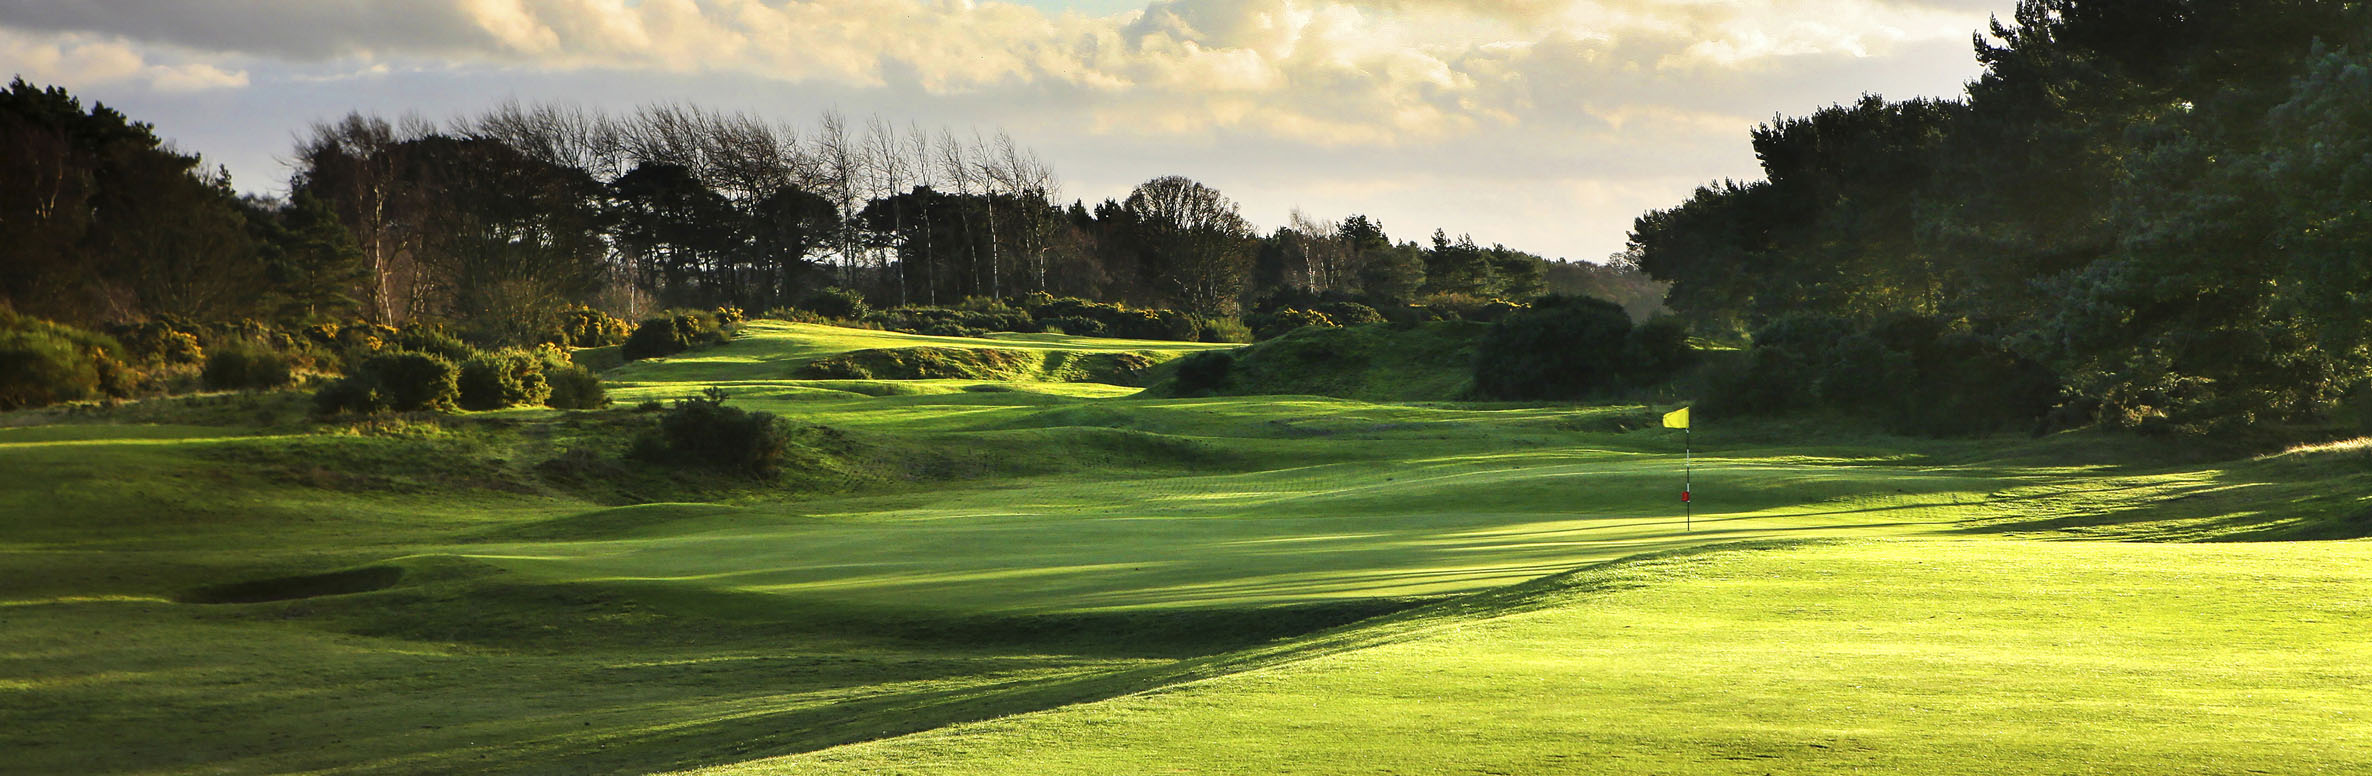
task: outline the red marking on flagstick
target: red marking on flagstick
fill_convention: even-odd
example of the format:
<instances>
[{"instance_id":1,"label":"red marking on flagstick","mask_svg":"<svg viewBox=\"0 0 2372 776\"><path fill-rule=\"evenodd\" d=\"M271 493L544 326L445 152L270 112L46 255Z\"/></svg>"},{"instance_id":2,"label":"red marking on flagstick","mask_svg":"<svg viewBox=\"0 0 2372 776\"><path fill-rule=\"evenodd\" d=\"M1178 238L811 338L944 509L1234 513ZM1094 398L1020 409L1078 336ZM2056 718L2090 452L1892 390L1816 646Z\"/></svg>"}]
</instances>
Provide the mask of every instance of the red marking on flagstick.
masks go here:
<instances>
[{"instance_id":1,"label":"red marking on flagstick","mask_svg":"<svg viewBox=\"0 0 2372 776\"><path fill-rule=\"evenodd\" d=\"M1681 495L1682 496L1681 500L1685 503L1690 501L1690 492L1685 490Z\"/></svg>"}]
</instances>

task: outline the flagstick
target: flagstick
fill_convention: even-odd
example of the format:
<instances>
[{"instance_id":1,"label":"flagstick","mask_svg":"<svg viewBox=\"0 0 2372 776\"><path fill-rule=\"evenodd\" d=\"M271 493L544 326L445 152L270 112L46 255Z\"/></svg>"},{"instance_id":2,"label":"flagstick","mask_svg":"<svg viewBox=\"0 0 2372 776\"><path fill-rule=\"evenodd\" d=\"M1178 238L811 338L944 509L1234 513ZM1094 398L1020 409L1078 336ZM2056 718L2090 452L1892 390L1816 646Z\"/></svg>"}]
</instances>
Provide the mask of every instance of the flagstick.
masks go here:
<instances>
[{"instance_id":1,"label":"flagstick","mask_svg":"<svg viewBox=\"0 0 2372 776\"><path fill-rule=\"evenodd\" d=\"M1691 429L1684 428L1684 531L1693 531L1693 449Z\"/></svg>"}]
</instances>

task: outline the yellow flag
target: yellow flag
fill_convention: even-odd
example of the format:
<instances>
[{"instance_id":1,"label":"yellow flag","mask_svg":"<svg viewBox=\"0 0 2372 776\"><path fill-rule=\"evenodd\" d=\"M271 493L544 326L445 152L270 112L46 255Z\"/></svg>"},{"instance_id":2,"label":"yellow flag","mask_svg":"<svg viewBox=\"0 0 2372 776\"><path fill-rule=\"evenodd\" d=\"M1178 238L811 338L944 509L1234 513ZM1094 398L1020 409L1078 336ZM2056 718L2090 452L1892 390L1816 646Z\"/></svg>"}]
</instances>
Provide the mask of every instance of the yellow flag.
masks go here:
<instances>
[{"instance_id":1,"label":"yellow flag","mask_svg":"<svg viewBox=\"0 0 2372 776\"><path fill-rule=\"evenodd\" d=\"M1662 425L1667 428L1690 429L1690 408L1682 408L1666 414L1662 418Z\"/></svg>"}]
</instances>

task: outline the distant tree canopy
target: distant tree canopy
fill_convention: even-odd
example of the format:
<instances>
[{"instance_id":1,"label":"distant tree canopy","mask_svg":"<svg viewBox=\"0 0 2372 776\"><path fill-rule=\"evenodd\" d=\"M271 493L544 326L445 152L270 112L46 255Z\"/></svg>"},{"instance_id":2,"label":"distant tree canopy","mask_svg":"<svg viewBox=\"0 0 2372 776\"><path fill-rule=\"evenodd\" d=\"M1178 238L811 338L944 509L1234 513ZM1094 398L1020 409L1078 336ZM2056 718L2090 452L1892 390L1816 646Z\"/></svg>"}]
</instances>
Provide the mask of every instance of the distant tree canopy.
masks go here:
<instances>
[{"instance_id":1,"label":"distant tree canopy","mask_svg":"<svg viewBox=\"0 0 2372 776\"><path fill-rule=\"evenodd\" d=\"M802 304L824 289L849 289L877 310L1042 294L1189 312L1206 321L1346 304L1403 312L1438 296L1472 308L1497 297L1521 301L1565 277L1571 292L1620 293L1643 314L1660 288L1627 266L1568 265L1436 230L1430 245L1395 241L1363 214L1327 221L1296 212L1285 227L1261 236L1225 194L1184 176L1153 178L1122 198L1059 205L1060 181L1042 160L1004 134L971 137L825 114L813 128L791 128L736 114L667 105L614 116L562 106L510 104L444 124L352 114L313 125L295 146L287 200L236 197L225 175L163 145L147 125L19 80L0 99L0 303L29 315L94 326L166 315L200 321L250 318L291 326L359 318L379 325L441 324L478 343L524 344L560 330L571 312L591 306L639 320L670 308L766 310Z\"/></svg>"},{"instance_id":2,"label":"distant tree canopy","mask_svg":"<svg viewBox=\"0 0 2372 776\"><path fill-rule=\"evenodd\" d=\"M1647 275L1672 284L1668 303L1709 334L1762 328L1790 314L1813 313L1863 320L1902 314L1922 316L2045 365L2063 380L2068 404L2117 425L2245 423L2329 417L2372 376L2372 351L2365 346L2372 280L2372 7L2362 2L2028 0L1975 41L1983 73L1962 100L1889 102L1876 96L1764 124L1751 135L1765 178L1706 186L1683 203L1640 216L1630 235L1630 254Z\"/></svg>"},{"instance_id":3,"label":"distant tree canopy","mask_svg":"<svg viewBox=\"0 0 2372 776\"><path fill-rule=\"evenodd\" d=\"M167 149L148 127L100 104L85 112L78 101L59 88L37 88L18 78L0 96L0 244L8 256L0 264L0 300L29 315L71 322L113 320L140 313L206 318L235 313L263 284L264 266L252 244L241 205L222 173L203 170L200 158Z\"/></svg>"}]
</instances>

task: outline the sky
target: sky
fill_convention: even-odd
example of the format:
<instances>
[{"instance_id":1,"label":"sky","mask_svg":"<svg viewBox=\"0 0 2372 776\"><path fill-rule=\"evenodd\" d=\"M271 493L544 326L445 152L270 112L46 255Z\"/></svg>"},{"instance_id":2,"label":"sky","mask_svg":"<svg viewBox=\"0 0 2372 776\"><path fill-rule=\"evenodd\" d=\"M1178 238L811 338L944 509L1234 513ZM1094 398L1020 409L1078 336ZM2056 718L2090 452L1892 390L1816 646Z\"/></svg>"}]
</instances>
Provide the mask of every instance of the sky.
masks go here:
<instances>
[{"instance_id":1,"label":"sky","mask_svg":"<svg viewBox=\"0 0 2372 776\"><path fill-rule=\"evenodd\" d=\"M1599 261L1622 249L1632 218L1677 203L1705 182L1760 177L1747 138L1755 124L1872 94L1955 97L1977 73L1970 37L2014 0L610 0L0 0L0 70L99 101L150 124L178 148L229 168L242 191L285 191L288 151L308 124L355 111L448 120L513 101L569 103L621 113L648 104L687 103L809 125L826 110L966 133L1006 131L1054 167L1065 199L1123 198L1138 182L1182 174L1228 194L1263 231L1284 225L1295 208L1321 220L1366 213L1397 239L1423 241L1435 228L1556 258Z\"/></svg>"}]
</instances>

